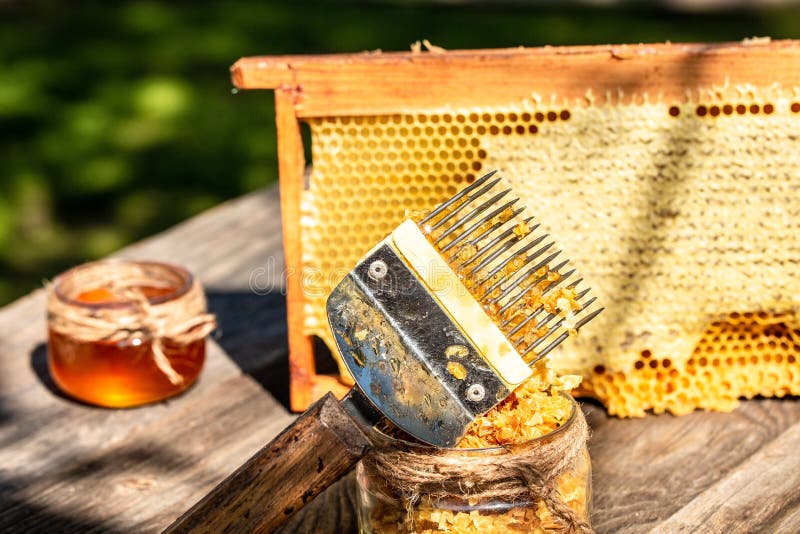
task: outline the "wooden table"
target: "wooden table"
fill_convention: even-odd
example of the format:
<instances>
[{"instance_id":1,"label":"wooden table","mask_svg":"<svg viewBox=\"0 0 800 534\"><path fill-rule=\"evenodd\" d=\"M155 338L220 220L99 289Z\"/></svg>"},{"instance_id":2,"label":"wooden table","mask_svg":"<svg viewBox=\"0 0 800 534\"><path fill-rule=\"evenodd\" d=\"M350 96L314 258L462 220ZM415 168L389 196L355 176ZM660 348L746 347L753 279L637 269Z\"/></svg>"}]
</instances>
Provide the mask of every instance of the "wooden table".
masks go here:
<instances>
[{"instance_id":1,"label":"wooden table","mask_svg":"<svg viewBox=\"0 0 800 534\"><path fill-rule=\"evenodd\" d=\"M286 412L288 379L284 298L281 293L281 237L277 189L270 188L223 205L155 237L123 250L120 256L175 261L190 267L206 285L210 308L218 316L221 331L209 345L208 359L200 381L183 396L159 404L125 411L96 408L70 401L57 391L47 373L43 291L37 291L0 310L0 532L158 532L288 424L294 416ZM794 399L746 401L732 414L698 413L682 417L663 415L634 420L609 418L601 406L588 402L583 406L594 433L590 443L594 469L594 523L598 532L800 532L800 402ZM354 532L353 484L350 476L323 494L283 529L287 532Z\"/></svg>"}]
</instances>

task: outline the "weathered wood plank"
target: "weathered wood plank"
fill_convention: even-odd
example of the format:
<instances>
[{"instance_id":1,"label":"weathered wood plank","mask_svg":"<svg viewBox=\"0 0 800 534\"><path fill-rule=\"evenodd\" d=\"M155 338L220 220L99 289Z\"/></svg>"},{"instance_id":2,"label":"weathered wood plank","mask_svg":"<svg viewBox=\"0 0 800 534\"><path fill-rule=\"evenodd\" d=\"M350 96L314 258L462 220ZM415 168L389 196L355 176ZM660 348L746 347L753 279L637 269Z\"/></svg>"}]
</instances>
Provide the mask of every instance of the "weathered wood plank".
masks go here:
<instances>
[{"instance_id":1,"label":"weathered wood plank","mask_svg":"<svg viewBox=\"0 0 800 534\"><path fill-rule=\"evenodd\" d=\"M598 532L630 533L647 532L655 528L661 531L661 524L682 508L704 500L704 493L726 477L745 469L749 459L769 447L789 429L800 422L800 403L793 399L760 399L746 402L731 414L699 412L679 417L669 415L649 416L642 419L622 420L608 417L603 409L595 405L585 405L588 420L593 430L590 447L594 472L595 503L593 520ZM757 493L750 497L765 506L771 497ZM798 508L800 504L783 499L787 508ZM701 529L694 532L710 531Z\"/></svg>"},{"instance_id":2,"label":"weathered wood plank","mask_svg":"<svg viewBox=\"0 0 800 534\"><path fill-rule=\"evenodd\" d=\"M749 457L746 461L695 498L658 527L659 532L672 533L689 533L700 532L737 534L751 532L778 532L774 522L783 522L781 516L799 510L800 488L800 424L795 424ZM781 526L785 532L797 532L799 524Z\"/></svg>"},{"instance_id":3,"label":"weathered wood plank","mask_svg":"<svg viewBox=\"0 0 800 534\"><path fill-rule=\"evenodd\" d=\"M356 513L356 505L357 501L355 473L353 472L332 486L304 508L301 512L288 521L276 534L353 534L358 532Z\"/></svg>"},{"instance_id":4,"label":"weathered wood plank","mask_svg":"<svg viewBox=\"0 0 800 534\"><path fill-rule=\"evenodd\" d=\"M47 516L27 515L30 508L43 509L60 516L73 516L98 528L126 531L159 531L188 507L291 421L292 417L281 410L280 406L253 381L246 376L238 376L218 384L207 394L182 403L167 415L133 431L123 439L107 444L100 438L76 447L68 442L52 444L66 451L49 458L50 466L19 470L14 480L19 484L14 498L25 505L5 508L0 516L0 530L22 523L28 529L44 531L53 526Z\"/></svg>"},{"instance_id":5,"label":"weathered wood plank","mask_svg":"<svg viewBox=\"0 0 800 534\"><path fill-rule=\"evenodd\" d=\"M166 402L131 410L111 410L88 407L58 396L47 379L44 346L44 298L38 291L0 310L0 531L117 532L160 532L294 419L278 401L288 403L288 379L285 301L280 291L282 259L277 191L273 188L232 202L121 252L128 257L169 259L188 265L207 285L210 307L219 315L222 334L209 344L208 362L199 382L185 394ZM590 403L583 405L594 434L590 443L594 470L594 522L599 533L722 531L791 533L800 530L800 470L797 445L800 434L800 403L795 399L746 401L733 414L697 413L682 417L652 415L638 421L609 418L601 407ZM352 475L325 492L290 521L280 532L319 533L355 532L355 489ZM249 288L254 277L258 279L258 294ZM262 296L262 287L276 288Z\"/></svg>"}]
</instances>

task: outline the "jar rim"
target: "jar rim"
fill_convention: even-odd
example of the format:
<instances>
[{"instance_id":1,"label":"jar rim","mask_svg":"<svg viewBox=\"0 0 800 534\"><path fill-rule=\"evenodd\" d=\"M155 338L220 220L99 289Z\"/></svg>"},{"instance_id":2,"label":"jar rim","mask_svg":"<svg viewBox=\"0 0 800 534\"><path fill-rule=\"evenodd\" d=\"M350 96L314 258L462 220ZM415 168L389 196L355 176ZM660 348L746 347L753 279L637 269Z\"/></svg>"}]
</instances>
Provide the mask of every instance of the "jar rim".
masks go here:
<instances>
[{"instance_id":1,"label":"jar rim","mask_svg":"<svg viewBox=\"0 0 800 534\"><path fill-rule=\"evenodd\" d=\"M549 440L563 432L573 424L577 416L577 412L580 408L574 397L565 391L560 391L559 394L569 400L571 405L570 415L564 423L554 430L548 433L523 442L500 445L490 447L474 448L437 447L433 445L422 443L409 441L402 438L393 437L374 427L367 428L368 437L375 442L379 440L391 445L400 446L417 450L429 450L434 449L440 452L457 454L474 453L499 453L506 452L509 448L520 447L524 447L533 444L545 439Z\"/></svg>"},{"instance_id":2,"label":"jar rim","mask_svg":"<svg viewBox=\"0 0 800 534\"><path fill-rule=\"evenodd\" d=\"M67 295L64 290L64 284L79 273L102 266L125 265L132 265L163 269L177 275L180 282L175 288L162 295L147 297L148 303L152 305L162 304L182 297L190 290L194 283L194 276L188 269L174 263L150 260L138 260L119 258L110 258L84 263L71 268L58 275L53 279L52 286L55 297L66 304L94 310L105 309L122 309L131 307L134 303L127 301L103 302L87 302L78 300Z\"/></svg>"}]
</instances>

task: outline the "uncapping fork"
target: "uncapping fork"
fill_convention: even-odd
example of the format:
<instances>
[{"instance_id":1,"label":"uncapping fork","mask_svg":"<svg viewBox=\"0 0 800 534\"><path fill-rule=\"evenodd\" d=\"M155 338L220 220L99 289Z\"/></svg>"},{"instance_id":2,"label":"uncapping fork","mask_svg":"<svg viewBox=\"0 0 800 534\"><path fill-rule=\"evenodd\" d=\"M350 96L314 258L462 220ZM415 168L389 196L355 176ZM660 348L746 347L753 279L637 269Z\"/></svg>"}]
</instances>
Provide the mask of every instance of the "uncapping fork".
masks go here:
<instances>
[{"instance_id":1,"label":"uncapping fork","mask_svg":"<svg viewBox=\"0 0 800 534\"><path fill-rule=\"evenodd\" d=\"M314 404L292 424L172 524L166 532L271 532L354 466L371 448L365 431L384 417L413 437L438 447L452 447L460 440L473 420L495 406L532 375L531 367L603 310L592 306L589 290L576 291L581 279L575 277L548 236L537 233L509 189L501 189L501 180L491 171L418 220L407 219L363 257L327 299L327 314L339 353L357 383L340 402L330 392Z\"/></svg>"}]
</instances>

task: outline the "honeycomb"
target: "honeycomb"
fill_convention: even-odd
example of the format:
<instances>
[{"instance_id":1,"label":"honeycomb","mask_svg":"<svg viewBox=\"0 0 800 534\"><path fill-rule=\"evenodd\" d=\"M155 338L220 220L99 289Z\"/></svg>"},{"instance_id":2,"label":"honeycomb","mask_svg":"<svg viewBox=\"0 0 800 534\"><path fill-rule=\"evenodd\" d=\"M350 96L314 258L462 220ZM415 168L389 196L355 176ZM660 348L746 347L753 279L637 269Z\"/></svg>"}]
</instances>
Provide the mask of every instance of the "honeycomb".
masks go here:
<instances>
[{"instance_id":1,"label":"honeycomb","mask_svg":"<svg viewBox=\"0 0 800 534\"><path fill-rule=\"evenodd\" d=\"M600 399L613 415L640 416L648 410L681 414L697 409L732 410L740 397L800 395L800 327L797 314L800 297L800 157L800 88L745 87L690 91L682 102L669 102L646 95L611 95L598 105L589 93L579 102L533 99L490 108L444 109L395 115L309 118L314 166L302 201L303 271L306 331L334 347L325 314L325 299L333 287L375 243L384 237L412 211L432 208L489 169L498 169L593 287L606 311L550 356L557 371L584 375L583 393ZM342 366L342 381L351 381Z\"/></svg>"}]
</instances>

